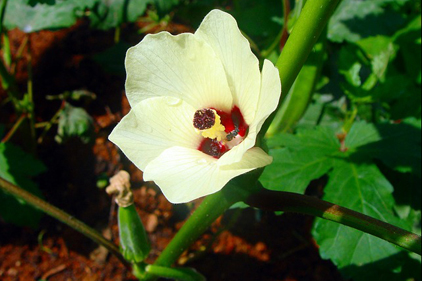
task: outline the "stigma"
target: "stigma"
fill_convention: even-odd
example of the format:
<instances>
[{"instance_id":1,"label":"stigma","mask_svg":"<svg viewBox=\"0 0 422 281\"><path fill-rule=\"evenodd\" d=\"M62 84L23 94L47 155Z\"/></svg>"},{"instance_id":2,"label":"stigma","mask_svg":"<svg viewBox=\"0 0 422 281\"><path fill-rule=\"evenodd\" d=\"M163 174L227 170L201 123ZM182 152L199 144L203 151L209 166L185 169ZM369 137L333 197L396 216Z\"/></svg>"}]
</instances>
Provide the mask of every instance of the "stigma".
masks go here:
<instances>
[{"instance_id":1,"label":"stigma","mask_svg":"<svg viewBox=\"0 0 422 281\"><path fill-rule=\"evenodd\" d=\"M221 125L221 118L218 114L216 110L212 109L203 109L195 112L194 118L193 120L193 124L199 134L200 133L203 137L213 140L217 140L219 142L226 138L225 126Z\"/></svg>"}]
</instances>

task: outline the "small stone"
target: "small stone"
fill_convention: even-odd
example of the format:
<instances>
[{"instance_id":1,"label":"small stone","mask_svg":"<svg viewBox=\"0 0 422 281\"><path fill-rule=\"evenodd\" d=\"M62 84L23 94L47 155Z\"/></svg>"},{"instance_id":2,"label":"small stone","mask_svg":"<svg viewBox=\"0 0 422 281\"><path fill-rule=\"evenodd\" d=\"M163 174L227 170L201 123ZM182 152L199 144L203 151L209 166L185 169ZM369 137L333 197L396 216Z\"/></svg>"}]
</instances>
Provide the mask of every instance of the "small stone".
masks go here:
<instances>
[{"instance_id":1,"label":"small stone","mask_svg":"<svg viewBox=\"0 0 422 281\"><path fill-rule=\"evenodd\" d=\"M151 233L155 231L158 225L158 217L154 214L150 214L147 219L147 220L145 228L148 233Z\"/></svg>"},{"instance_id":2,"label":"small stone","mask_svg":"<svg viewBox=\"0 0 422 281\"><path fill-rule=\"evenodd\" d=\"M18 274L18 270L15 268L11 268L7 271L7 275L11 277L16 277Z\"/></svg>"}]
</instances>

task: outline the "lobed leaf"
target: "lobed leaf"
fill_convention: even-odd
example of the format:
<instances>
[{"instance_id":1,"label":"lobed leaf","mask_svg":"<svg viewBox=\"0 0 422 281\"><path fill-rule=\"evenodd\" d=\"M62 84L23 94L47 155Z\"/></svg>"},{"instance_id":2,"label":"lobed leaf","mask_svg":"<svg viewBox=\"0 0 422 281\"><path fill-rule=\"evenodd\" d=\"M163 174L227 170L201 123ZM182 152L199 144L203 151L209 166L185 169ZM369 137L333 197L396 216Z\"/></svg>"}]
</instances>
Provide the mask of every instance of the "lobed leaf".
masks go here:
<instances>
[{"instance_id":1,"label":"lobed leaf","mask_svg":"<svg viewBox=\"0 0 422 281\"><path fill-rule=\"evenodd\" d=\"M91 21L91 25L96 28L100 29L105 30L117 27L123 23L136 21L138 17L142 16L145 12L148 4L154 2L154 0L133 0L129 1L125 0L95 0L98 2L89 13L89 17Z\"/></svg>"},{"instance_id":2,"label":"lobed leaf","mask_svg":"<svg viewBox=\"0 0 422 281\"><path fill-rule=\"evenodd\" d=\"M372 274L383 275L383 280L391 280L386 278L393 274L393 271L399 269L402 264L402 259L404 255L399 248L383 240L345 226L320 219L317 219L314 226L313 233L320 249L321 256L326 259L331 259L346 276L351 277L355 280L374 280ZM329 182L325 189L324 200L329 201L392 224L409 229L408 225L403 224L392 210L395 204L393 196L393 187L374 164L368 163L358 163L346 160L337 162L335 169L329 175Z\"/></svg>"},{"instance_id":3,"label":"lobed leaf","mask_svg":"<svg viewBox=\"0 0 422 281\"><path fill-rule=\"evenodd\" d=\"M158 11L161 15L169 13L174 6L178 4L179 4L179 0L152 0L152 1L156 6Z\"/></svg>"},{"instance_id":4,"label":"lobed leaf","mask_svg":"<svg viewBox=\"0 0 422 281\"><path fill-rule=\"evenodd\" d=\"M270 155L274 157L274 161L270 166L266 168L261 178L262 185L271 190L287 191L291 192L304 193L310 182L323 176L333 167L333 162L332 155L338 153L340 148L340 144L333 130L329 128L319 127L313 130L300 130L297 135L283 134L279 134L269 139ZM285 146L281 148L280 145Z\"/></svg>"},{"instance_id":5,"label":"lobed leaf","mask_svg":"<svg viewBox=\"0 0 422 281\"><path fill-rule=\"evenodd\" d=\"M57 29L69 27L73 25L79 17L83 16L84 11L89 8L92 8L98 0L75 0L71 1L63 0L47 0L43 1L25 0L14 0L8 2L5 14L5 19L4 24L8 29L12 29L16 27L28 33L34 32L46 29Z\"/></svg>"},{"instance_id":6,"label":"lobed leaf","mask_svg":"<svg viewBox=\"0 0 422 281\"><path fill-rule=\"evenodd\" d=\"M409 119L400 124L393 124L387 123L375 125L364 122L358 122L354 124L346 140L345 145L361 156L370 161L375 158L380 159L383 163L391 168L404 173L411 172L421 177L421 131L420 120L413 119Z\"/></svg>"},{"instance_id":7,"label":"lobed leaf","mask_svg":"<svg viewBox=\"0 0 422 281\"><path fill-rule=\"evenodd\" d=\"M21 187L37 196L42 198L42 194L35 183L31 179L31 178L40 174L46 169L43 163L26 153L20 148L7 142L8 143L0 143L0 176L8 181ZM0 216L7 222L13 223L20 226L30 226L36 228L42 216L41 212L28 205L23 201L1 191L0 192Z\"/></svg>"},{"instance_id":8,"label":"lobed leaf","mask_svg":"<svg viewBox=\"0 0 422 281\"><path fill-rule=\"evenodd\" d=\"M388 36L392 34L404 24L404 17L398 13L383 8L388 4L396 4L402 6L410 0L372 0L368 1L354 0L344 0L340 5L330 21L328 31L328 38L333 42L341 43L345 41L350 42L356 42L364 38L365 38L377 35L384 35Z\"/></svg>"}]
</instances>

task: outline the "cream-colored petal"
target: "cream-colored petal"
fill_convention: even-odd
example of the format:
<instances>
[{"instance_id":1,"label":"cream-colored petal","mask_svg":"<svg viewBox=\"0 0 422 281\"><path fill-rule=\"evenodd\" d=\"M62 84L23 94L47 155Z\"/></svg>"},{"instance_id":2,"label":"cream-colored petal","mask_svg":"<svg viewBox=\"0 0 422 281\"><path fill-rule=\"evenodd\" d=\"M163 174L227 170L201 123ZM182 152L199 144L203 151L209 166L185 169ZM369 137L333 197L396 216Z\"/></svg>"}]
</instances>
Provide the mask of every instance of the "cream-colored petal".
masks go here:
<instances>
[{"instance_id":1,"label":"cream-colored petal","mask_svg":"<svg viewBox=\"0 0 422 281\"><path fill-rule=\"evenodd\" d=\"M153 97L170 96L184 100L197 109L213 107L223 110L230 111L232 107L233 101L222 64L211 47L201 39L196 37L192 34L182 34L175 36L165 32L153 35L147 35L142 42L128 50L125 63L127 72L126 91L129 101L132 107L136 106L141 101Z\"/></svg>"},{"instance_id":2,"label":"cream-colored petal","mask_svg":"<svg viewBox=\"0 0 422 281\"><path fill-rule=\"evenodd\" d=\"M217 10L213 10L208 14L195 34L209 44L214 50L223 63L231 91L232 91L234 104L240 108L246 123L251 124L252 120L254 119L258 102L260 89L261 79L258 60L251 50L248 40L241 34L236 21L230 14Z\"/></svg>"},{"instance_id":3,"label":"cream-colored petal","mask_svg":"<svg viewBox=\"0 0 422 281\"><path fill-rule=\"evenodd\" d=\"M249 127L249 133L243 142L222 156L219 160L219 165L228 165L232 163L235 163L241 160L245 152L256 145L256 138L266 119L274 112L278 105L281 94L281 84L278 69L269 61L265 59L262 74L262 83L260 93L260 98L258 102L257 112L253 121Z\"/></svg>"},{"instance_id":4,"label":"cream-colored petal","mask_svg":"<svg viewBox=\"0 0 422 281\"><path fill-rule=\"evenodd\" d=\"M259 148L252 149L246 153L241 161L235 164L228 166L220 167L215 159L199 151L182 147L174 147L166 150L158 157L151 162L146 168L144 175L145 180L155 181L169 201L176 204L189 202L196 199L219 191L232 179L257 168L265 166L271 163L272 158Z\"/></svg>"},{"instance_id":5,"label":"cream-colored petal","mask_svg":"<svg viewBox=\"0 0 422 281\"><path fill-rule=\"evenodd\" d=\"M220 170L223 171L236 171L240 169L248 169L252 170L258 168L264 167L271 164L273 160L274 159L265 152L265 151L258 147L253 147L246 152L240 162L239 162L229 165L224 166L220 166Z\"/></svg>"},{"instance_id":6,"label":"cream-colored petal","mask_svg":"<svg viewBox=\"0 0 422 281\"><path fill-rule=\"evenodd\" d=\"M121 121L114 129L109 138L114 143L120 148L123 152L139 169L144 170L149 162L159 156L162 152L170 147L177 146L181 146L196 149L200 144L202 137L197 134L192 124L192 119L196 110L187 103L168 97L162 97L160 98L153 98L139 102Z\"/></svg>"},{"instance_id":7,"label":"cream-colored petal","mask_svg":"<svg viewBox=\"0 0 422 281\"><path fill-rule=\"evenodd\" d=\"M257 133L256 130L256 126L252 127L250 127L248 135L243 141L243 142L236 146L222 156L218 161L220 166L229 165L241 161L245 153L250 149L255 146L256 142Z\"/></svg>"},{"instance_id":8,"label":"cream-colored petal","mask_svg":"<svg viewBox=\"0 0 422 281\"><path fill-rule=\"evenodd\" d=\"M261 130L262 126L265 121L277 108L282 92L282 87L279 72L277 68L269 60L265 60L262 71L261 85L260 96L256 114L251 126L257 126L256 131L258 132Z\"/></svg>"}]
</instances>

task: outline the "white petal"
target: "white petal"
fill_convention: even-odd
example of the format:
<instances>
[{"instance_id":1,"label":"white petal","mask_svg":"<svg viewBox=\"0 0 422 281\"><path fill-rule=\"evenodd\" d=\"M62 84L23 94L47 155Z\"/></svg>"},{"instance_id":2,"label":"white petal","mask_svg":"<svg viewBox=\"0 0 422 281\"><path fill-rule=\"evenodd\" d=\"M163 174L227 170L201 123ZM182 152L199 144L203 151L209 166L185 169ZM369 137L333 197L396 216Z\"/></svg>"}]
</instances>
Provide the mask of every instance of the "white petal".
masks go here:
<instances>
[{"instance_id":1,"label":"white petal","mask_svg":"<svg viewBox=\"0 0 422 281\"><path fill-rule=\"evenodd\" d=\"M273 158L260 148L259 147L256 147L249 149L244 155L240 162L235 163L231 165L222 166L219 168L223 171L235 171L241 169L248 169L252 170L258 168L264 167L271 164L273 160Z\"/></svg>"},{"instance_id":2,"label":"white petal","mask_svg":"<svg viewBox=\"0 0 422 281\"><path fill-rule=\"evenodd\" d=\"M137 104L121 121L114 129L109 138L114 143L120 148L123 152L139 169L144 170L148 163L160 155L164 150L174 146L182 146L195 149L199 147L202 137L197 134L192 124L192 119L196 110L188 104L181 101L176 104L174 98L163 97L145 100Z\"/></svg>"},{"instance_id":3,"label":"white petal","mask_svg":"<svg viewBox=\"0 0 422 281\"><path fill-rule=\"evenodd\" d=\"M260 96L256 114L253 122L251 126L257 126L256 131L258 132L261 130L262 126L265 121L276 109L279 103L282 91L282 87L279 72L277 68L269 60L265 60L264 63L262 73Z\"/></svg>"},{"instance_id":4,"label":"white petal","mask_svg":"<svg viewBox=\"0 0 422 281\"><path fill-rule=\"evenodd\" d=\"M272 158L259 148L252 149L245 154L243 160L230 166L220 167L215 159L197 150L180 147L174 147L164 151L161 155L152 161L147 167L144 174L144 179L154 181L161 189L163 193L169 201L176 204L189 202L196 199L219 191L232 179L257 168L265 166L271 163Z\"/></svg>"},{"instance_id":5,"label":"white petal","mask_svg":"<svg viewBox=\"0 0 422 281\"><path fill-rule=\"evenodd\" d=\"M232 91L234 104L239 107L247 124L250 124L254 118L259 97L261 79L258 60L251 50L248 40L241 34L236 21L230 14L217 10L213 10L208 14L195 34L197 36L203 38L204 41L210 44L223 63L231 91Z\"/></svg>"},{"instance_id":6,"label":"white petal","mask_svg":"<svg viewBox=\"0 0 422 281\"><path fill-rule=\"evenodd\" d=\"M259 101L255 118L249 127L249 131L247 136L243 142L222 156L219 160L219 165L228 165L240 161L246 151L255 146L257 136L262 127L262 126L265 121L277 107L281 94L281 83L278 70L269 60L265 60L262 72L262 82Z\"/></svg>"},{"instance_id":7,"label":"white petal","mask_svg":"<svg viewBox=\"0 0 422 281\"><path fill-rule=\"evenodd\" d=\"M255 130L251 130L251 127L248 134L248 135L243 141L243 142L236 146L226 153L219 159L218 158L219 165L223 166L226 165L230 165L238 162L241 161L245 154L248 150L255 146L256 141L257 133ZM253 129L257 127L252 128Z\"/></svg>"},{"instance_id":8,"label":"white petal","mask_svg":"<svg viewBox=\"0 0 422 281\"><path fill-rule=\"evenodd\" d=\"M192 34L182 34L174 36L166 32L162 32L158 34L146 36L142 42L128 50L125 63L127 73L126 90L129 101L132 107L141 101L152 97L171 96L184 100L197 109L212 107L227 111L231 110L233 101L221 61L217 57L211 47L201 39L197 38Z\"/></svg>"}]
</instances>

